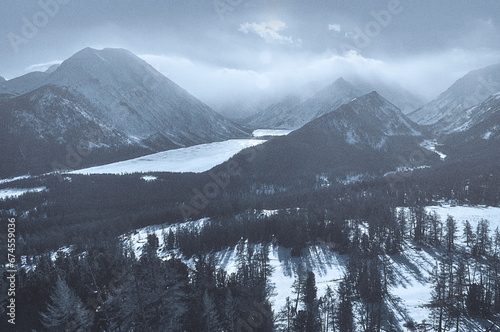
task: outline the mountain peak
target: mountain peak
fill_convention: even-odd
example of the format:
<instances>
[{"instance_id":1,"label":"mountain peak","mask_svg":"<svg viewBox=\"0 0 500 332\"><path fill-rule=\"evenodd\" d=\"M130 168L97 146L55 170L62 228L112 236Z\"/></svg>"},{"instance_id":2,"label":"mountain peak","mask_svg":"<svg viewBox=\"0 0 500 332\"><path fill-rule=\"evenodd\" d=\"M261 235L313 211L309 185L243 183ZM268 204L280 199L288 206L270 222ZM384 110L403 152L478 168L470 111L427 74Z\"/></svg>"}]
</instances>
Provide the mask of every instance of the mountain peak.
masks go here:
<instances>
[{"instance_id":1,"label":"mountain peak","mask_svg":"<svg viewBox=\"0 0 500 332\"><path fill-rule=\"evenodd\" d=\"M339 109L326 114L319 118L310 122L309 125L317 127L325 126L338 132L346 131L346 137L358 130L357 136L364 136L367 141L376 141L376 139L367 139L370 135L379 132L374 136L381 141L383 136L417 136L421 134L417 126L407 119L399 109L375 91L369 93L356 98L349 102L339 107Z\"/></svg>"},{"instance_id":2,"label":"mountain peak","mask_svg":"<svg viewBox=\"0 0 500 332\"><path fill-rule=\"evenodd\" d=\"M344 88L345 87L355 89L355 87L349 82L342 77L340 77L334 81L330 86L331 87L339 88L340 87Z\"/></svg>"},{"instance_id":3,"label":"mountain peak","mask_svg":"<svg viewBox=\"0 0 500 332\"><path fill-rule=\"evenodd\" d=\"M0 77L0 82L4 82L7 80L1 76Z\"/></svg>"},{"instance_id":4,"label":"mountain peak","mask_svg":"<svg viewBox=\"0 0 500 332\"><path fill-rule=\"evenodd\" d=\"M131 52L125 49L117 48L105 48L101 50L94 49L89 47L86 47L69 58L65 62L80 61L84 60L91 61L97 61L95 60L104 61L113 61L126 58L133 59L140 59L135 55Z\"/></svg>"},{"instance_id":5,"label":"mountain peak","mask_svg":"<svg viewBox=\"0 0 500 332\"><path fill-rule=\"evenodd\" d=\"M336 80L335 79L334 83L349 83L341 76Z\"/></svg>"}]
</instances>

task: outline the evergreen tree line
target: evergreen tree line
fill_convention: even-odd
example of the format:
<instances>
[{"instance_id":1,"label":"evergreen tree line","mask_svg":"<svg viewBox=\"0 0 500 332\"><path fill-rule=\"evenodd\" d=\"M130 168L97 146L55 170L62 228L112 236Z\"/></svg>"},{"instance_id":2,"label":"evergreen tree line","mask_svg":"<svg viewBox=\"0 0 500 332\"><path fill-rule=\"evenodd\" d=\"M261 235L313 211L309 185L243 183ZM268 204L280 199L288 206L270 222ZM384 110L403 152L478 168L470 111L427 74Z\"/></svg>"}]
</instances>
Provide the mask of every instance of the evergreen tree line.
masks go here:
<instances>
[{"instance_id":1,"label":"evergreen tree line","mask_svg":"<svg viewBox=\"0 0 500 332\"><path fill-rule=\"evenodd\" d=\"M436 331L447 331L454 330L459 331L460 326L465 326L467 317L480 317L496 320L500 309L500 232L498 228L491 234L488 221L483 219L479 221L475 232L467 220L463 225L463 240L466 248L456 248L451 245L453 233L446 237L446 252L433 270L433 288L431 305L432 311L431 321ZM453 223L453 218L448 217L446 224L449 225Z\"/></svg>"},{"instance_id":2,"label":"evergreen tree line","mask_svg":"<svg viewBox=\"0 0 500 332\"><path fill-rule=\"evenodd\" d=\"M134 253L117 242L105 244L89 250L83 254L71 253L59 255L53 262L48 255L40 256L34 269L22 269L18 279L16 328L25 331L229 331L273 331L273 314L269 300L273 288L267 281L272 272L269 264L267 246L263 245L252 249L243 240L238 246L237 272L230 274L216 268L214 261L202 254L194 255L191 268L182 261L172 257L163 261L157 256L158 240L154 235L149 236L141 257L135 257ZM6 303L3 297L2 306ZM2 325L5 330L8 325Z\"/></svg>"}]
</instances>

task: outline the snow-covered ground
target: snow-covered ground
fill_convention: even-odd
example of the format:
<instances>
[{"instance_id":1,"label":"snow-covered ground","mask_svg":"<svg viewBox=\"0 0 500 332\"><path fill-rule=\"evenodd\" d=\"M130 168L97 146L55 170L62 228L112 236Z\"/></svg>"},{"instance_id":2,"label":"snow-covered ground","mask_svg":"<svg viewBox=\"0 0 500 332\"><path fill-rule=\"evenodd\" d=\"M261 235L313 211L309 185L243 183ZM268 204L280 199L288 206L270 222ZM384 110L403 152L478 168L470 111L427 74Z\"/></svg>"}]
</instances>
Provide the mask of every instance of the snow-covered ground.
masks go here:
<instances>
[{"instance_id":1,"label":"snow-covered ground","mask_svg":"<svg viewBox=\"0 0 500 332\"><path fill-rule=\"evenodd\" d=\"M16 198L26 193L31 192L40 192L46 190L46 187L37 187L35 188L12 188L0 189L0 199L12 198Z\"/></svg>"},{"instance_id":2,"label":"snow-covered ground","mask_svg":"<svg viewBox=\"0 0 500 332\"><path fill-rule=\"evenodd\" d=\"M388 305L400 322L406 322L413 321L418 324L429 319L429 308L424 306L430 302L432 289L431 274L436 262L434 257L428 252L424 250L418 250L410 245L405 244L404 249L399 255L388 257L394 276L394 284L388 288L391 295L391 301Z\"/></svg>"},{"instance_id":3,"label":"snow-covered ground","mask_svg":"<svg viewBox=\"0 0 500 332\"><path fill-rule=\"evenodd\" d=\"M444 224L449 214L453 217L457 223L458 229L458 242L462 242L460 240L463 234L463 228L465 220L469 221L474 231L476 230L478 223L481 219L485 219L489 221L490 230L493 231L498 227L500 228L500 207L472 206L452 206L448 204L444 204L440 206L430 206L426 207L427 212L436 212Z\"/></svg>"},{"instance_id":4,"label":"snow-covered ground","mask_svg":"<svg viewBox=\"0 0 500 332\"><path fill-rule=\"evenodd\" d=\"M142 176L141 179L147 182L151 182L157 180L157 177L156 176L148 175L144 175L146 176Z\"/></svg>"},{"instance_id":5,"label":"snow-covered ground","mask_svg":"<svg viewBox=\"0 0 500 332\"><path fill-rule=\"evenodd\" d=\"M393 311L399 323L401 329L405 331L414 331L403 326L407 322L412 321L416 324L430 323L430 313L428 305L431 298L432 286L432 272L441 254L432 248L415 246L411 241L406 241L403 250L400 254L384 257L392 273L392 281L389 287L390 296L387 300L388 308ZM346 270L347 258L330 249L329 244L323 243L310 246L303 250L301 257L291 257L291 249L269 244L269 254L270 264L274 270L269 282L275 286L274 293L271 299L274 311L278 312L286 303L286 297L293 297L292 285L297 277L297 268L300 264L304 271L310 270L315 273L318 290L318 296L324 296L327 286L336 289ZM142 254L142 248L147 240L147 235L152 233L156 234L159 240L159 255L164 259L173 254L177 257L183 258L178 251L169 252L163 249L164 243L163 235L170 231L174 232L184 227L193 227L200 228L210 222L210 218L203 218L195 221L183 222L171 225L156 225L142 228L121 237L125 245L133 249L139 258ZM448 215L452 215L461 227L466 219L475 227L480 219L486 219L490 221L491 231L500 225L500 207L470 206L457 206L443 205L426 207L427 212L435 212L444 223ZM229 273L236 272L237 266L237 255L236 248L229 248L213 254L218 266ZM268 216L276 214L278 210L263 210L254 212L261 216ZM188 265L193 263L190 259L182 258Z\"/></svg>"},{"instance_id":6,"label":"snow-covered ground","mask_svg":"<svg viewBox=\"0 0 500 332\"><path fill-rule=\"evenodd\" d=\"M32 177L29 175L22 175L24 176L19 176L11 178L4 179L0 179L0 184L2 184L12 182L23 179L26 179Z\"/></svg>"},{"instance_id":7,"label":"snow-covered ground","mask_svg":"<svg viewBox=\"0 0 500 332\"><path fill-rule=\"evenodd\" d=\"M134 173L157 172L203 172L209 170L215 166L228 160L234 155L242 150L265 142L265 140L253 139L235 139L224 141L198 145L186 148L175 149L124 161L79 170L71 172L71 174L121 174Z\"/></svg>"},{"instance_id":8,"label":"snow-covered ground","mask_svg":"<svg viewBox=\"0 0 500 332\"><path fill-rule=\"evenodd\" d=\"M275 136L285 136L289 134L292 130L278 129L258 129L253 131L252 136L255 137Z\"/></svg>"},{"instance_id":9,"label":"snow-covered ground","mask_svg":"<svg viewBox=\"0 0 500 332\"><path fill-rule=\"evenodd\" d=\"M441 160L444 160L447 156L447 155L443 153L436 150L436 147L439 146L439 145L436 140L425 140L419 145L430 151L434 152L439 155Z\"/></svg>"}]
</instances>

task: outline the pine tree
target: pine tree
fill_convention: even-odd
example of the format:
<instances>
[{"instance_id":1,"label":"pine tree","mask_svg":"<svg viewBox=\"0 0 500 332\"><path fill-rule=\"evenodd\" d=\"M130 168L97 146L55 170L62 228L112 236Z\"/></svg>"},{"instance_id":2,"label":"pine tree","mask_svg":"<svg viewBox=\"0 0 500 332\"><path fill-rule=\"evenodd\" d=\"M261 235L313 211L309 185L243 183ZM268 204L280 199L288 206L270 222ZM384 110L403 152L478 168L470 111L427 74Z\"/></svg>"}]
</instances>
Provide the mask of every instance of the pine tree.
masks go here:
<instances>
[{"instance_id":1,"label":"pine tree","mask_svg":"<svg viewBox=\"0 0 500 332\"><path fill-rule=\"evenodd\" d=\"M321 327L319 311L319 304L317 300L317 289L315 279L315 275L312 271L308 271L307 276L304 287L304 293L303 291L302 301L304 305L306 315L305 330L307 332L313 332L320 331Z\"/></svg>"},{"instance_id":2,"label":"pine tree","mask_svg":"<svg viewBox=\"0 0 500 332\"><path fill-rule=\"evenodd\" d=\"M470 223L468 220L465 220L464 223L463 233L463 237L467 246L469 247L472 244L474 240L474 235L471 224Z\"/></svg>"},{"instance_id":3,"label":"pine tree","mask_svg":"<svg viewBox=\"0 0 500 332\"><path fill-rule=\"evenodd\" d=\"M85 308L81 300L69 287L65 281L59 277L56 283L55 288L50 297L50 301L47 305L47 310L45 313L41 313L42 324L51 331L87 331L92 324L92 315Z\"/></svg>"},{"instance_id":4,"label":"pine tree","mask_svg":"<svg viewBox=\"0 0 500 332\"><path fill-rule=\"evenodd\" d=\"M440 264L435 266L433 273L433 282L434 284L432 294L431 304L433 308L431 312L437 322L437 327L434 329L439 332L443 332L443 325L445 317L446 294L447 284L446 286L447 275L444 264Z\"/></svg>"},{"instance_id":5,"label":"pine tree","mask_svg":"<svg viewBox=\"0 0 500 332\"><path fill-rule=\"evenodd\" d=\"M457 226L455 219L451 216L449 215L447 218L445 228L446 226L446 234L445 236L446 240L447 250L450 251L454 249L454 242L456 238Z\"/></svg>"},{"instance_id":6,"label":"pine tree","mask_svg":"<svg viewBox=\"0 0 500 332\"><path fill-rule=\"evenodd\" d=\"M352 298L350 286L348 283L348 278L344 276L344 280L340 283L338 291L339 303L337 315L337 320L338 324L339 332L350 332L354 330L354 324L353 311Z\"/></svg>"}]
</instances>

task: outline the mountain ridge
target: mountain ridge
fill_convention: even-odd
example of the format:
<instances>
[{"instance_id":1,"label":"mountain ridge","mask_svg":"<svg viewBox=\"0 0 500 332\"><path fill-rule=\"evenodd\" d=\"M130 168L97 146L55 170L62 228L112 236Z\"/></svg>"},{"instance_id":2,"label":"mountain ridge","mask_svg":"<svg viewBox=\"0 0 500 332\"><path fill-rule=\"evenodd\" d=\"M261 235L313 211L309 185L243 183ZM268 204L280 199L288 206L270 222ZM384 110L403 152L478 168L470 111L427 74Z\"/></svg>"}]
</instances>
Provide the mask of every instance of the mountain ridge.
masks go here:
<instances>
[{"instance_id":1,"label":"mountain ridge","mask_svg":"<svg viewBox=\"0 0 500 332\"><path fill-rule=\"evenodd\" d=\"M442 131L442 124L449 126L451 121L446 122L445 118L449 117L457 119L463 116L466 110L482 102L495 93L500 91L500 63L471 71L464 76L460 78L445 91L432 101L418 109L408 114L409 118L422 125L432 126L434 130L438 132Z\"/></svg>"}]
</instances>

